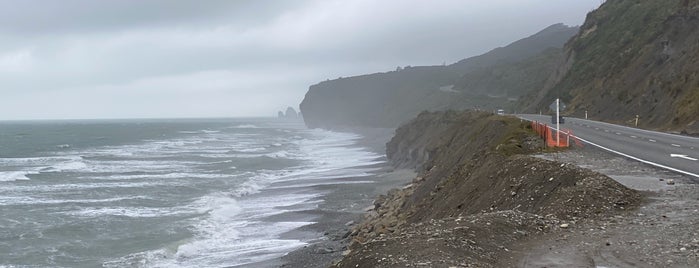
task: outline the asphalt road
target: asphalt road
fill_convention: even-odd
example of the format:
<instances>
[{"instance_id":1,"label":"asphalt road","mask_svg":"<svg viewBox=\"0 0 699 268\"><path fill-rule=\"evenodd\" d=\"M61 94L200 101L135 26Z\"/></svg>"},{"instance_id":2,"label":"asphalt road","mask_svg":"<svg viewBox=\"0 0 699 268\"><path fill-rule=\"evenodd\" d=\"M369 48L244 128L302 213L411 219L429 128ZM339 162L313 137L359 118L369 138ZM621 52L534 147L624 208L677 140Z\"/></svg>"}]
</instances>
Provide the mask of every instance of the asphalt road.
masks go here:
<instances>
[{"instance_id":1,"label":"asphalt road","mask_svg":"<svg viewBox=\"0 0 699 268\"><path fill-rule=\"evenodd\" d=\"M699 138L664 133L633 128L595 121L575 118L565 118L565 123L561 125L561 128L571 129L576 136L587 146L591 145L632 159L693 177L696 181L699 177ZM527 115L518 115L520 118L542 122L551 125L551 116Z\"/></svg>"}]
</instances>

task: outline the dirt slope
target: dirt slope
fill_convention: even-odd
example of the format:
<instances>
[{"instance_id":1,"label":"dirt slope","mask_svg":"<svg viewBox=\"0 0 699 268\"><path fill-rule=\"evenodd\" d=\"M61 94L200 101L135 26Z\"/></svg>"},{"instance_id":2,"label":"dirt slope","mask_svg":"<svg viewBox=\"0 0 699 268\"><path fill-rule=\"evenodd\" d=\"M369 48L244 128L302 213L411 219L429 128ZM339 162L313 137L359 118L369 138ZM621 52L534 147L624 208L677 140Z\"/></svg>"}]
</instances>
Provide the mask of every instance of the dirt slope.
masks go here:
<instances>
[{"instance_id":1,"label":"dirt slope","mask_svg":"<svg viewBox=\"0 0 699 268\"><path fill-rule=\"evenodd\" d=\"M412 183L377 200L365 221L354 227L350 249L337 267L400 267L421 266L440 267L461 266L486 267L506 263L510 256L508 247L531 237L560 228L567 228L567 224L594 218L603 218L622 213L638 205L641 199L640 195L607 177L578 167L532 157L525 154L541 150L540 143L519 119L474 112L461 113L451 112L422 113L422 114L396 131L396 135L387 146L387 154L394 164L400 166L418 166L422 172Z\"/></svg>"}]
</instances>

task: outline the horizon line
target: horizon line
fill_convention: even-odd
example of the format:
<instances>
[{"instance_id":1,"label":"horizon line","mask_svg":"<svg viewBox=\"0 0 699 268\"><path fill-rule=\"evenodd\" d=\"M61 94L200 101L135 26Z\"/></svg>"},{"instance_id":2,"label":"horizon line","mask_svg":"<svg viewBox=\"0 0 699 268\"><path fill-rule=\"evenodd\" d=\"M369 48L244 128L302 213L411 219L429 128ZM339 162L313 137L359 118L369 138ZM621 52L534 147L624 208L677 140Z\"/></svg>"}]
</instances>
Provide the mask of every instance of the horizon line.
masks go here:
<instances>
[{"instance_id":1,"label":"horizon line","mask_svg":"<svg viewBox=\"0 0 699 268\"><path fill-rule=\"evenodd\" d=\"M17 119L6 119L0 118L0 122L6 122L39 121L88 121L111 120L117 121L122 120L174 120L197 119L271 119L278 118L275 116L214 116L208 117L204 116L200 117L198 116L196 117L114 117L92 118L39 118Z\"/></svg>"}]
</instances>

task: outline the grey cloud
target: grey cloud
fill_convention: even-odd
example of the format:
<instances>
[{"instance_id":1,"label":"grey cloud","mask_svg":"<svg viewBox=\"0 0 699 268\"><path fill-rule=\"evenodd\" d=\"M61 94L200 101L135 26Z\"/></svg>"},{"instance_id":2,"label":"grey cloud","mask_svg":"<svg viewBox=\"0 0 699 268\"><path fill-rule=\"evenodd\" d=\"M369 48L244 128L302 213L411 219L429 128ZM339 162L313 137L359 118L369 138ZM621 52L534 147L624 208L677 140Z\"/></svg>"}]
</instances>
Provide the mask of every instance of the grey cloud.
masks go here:
<instances>
[{"instance_id":1,"label":"grey cloud","mask_svg":"<svg viewBox=\"0 0 699 268\"><path fill-rule=\"evenodd\" d=\"M304 4L305 0L293 1L263 0L250 1L218 0L195 1L191 0L63 0L59 1L31 0L16 1L12 0L1 0L0 5L0 32L19 34L61 34L78 32L111 31L127 30L134 27L189 27L194 25L206 27L216 23L235 23L243 26L276 16L285 10Z\"/></svg>"},{"instance_id":2,"label":"grey cloud","mask_svg":"<svg viewBox=\"0 0 699 268\"><path fill-rule=\"evenodd\" d=\"M467 1L453 0L426 1L384 0L232 1L13 1L0 2L0 118L127 117L214 116L273 115L274 111L300 103L308 86L326 79L390 70L397 66L451 63L527 36L553 23L580 24L587 12L600 3L596 0L528 0ZM31 99L42 99L41 109L29 110L18 108L34 104ZM185 111L177 107L190 107Z\"/></svg>"}]
</instances>

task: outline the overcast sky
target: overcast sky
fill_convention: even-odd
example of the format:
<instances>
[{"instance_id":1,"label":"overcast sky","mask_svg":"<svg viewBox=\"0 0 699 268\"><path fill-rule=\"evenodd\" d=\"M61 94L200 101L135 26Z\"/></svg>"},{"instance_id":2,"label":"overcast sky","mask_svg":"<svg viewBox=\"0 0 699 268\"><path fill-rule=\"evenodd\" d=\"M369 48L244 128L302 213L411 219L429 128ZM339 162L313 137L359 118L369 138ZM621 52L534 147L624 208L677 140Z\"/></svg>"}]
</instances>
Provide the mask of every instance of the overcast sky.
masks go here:
<instances>
[{"instance_id":1,"label":"overcast sky","mask_svg":"<svg viewBox=\"0 0 699 268\"><path fill-rule=\"evenodd\" d=\"M54 1L32 0L0 0L0 119L130 118L275 116L277 111L290 106L297 108L309 86L323 80L368 73L393 70L398 66L449 64L529 36L552 24L560 22L570 25L581 25L586 14L600 4L600 0L272 0L237 1L233 0L133 0L68 0Z\"/></svg>"}]
</instances>

